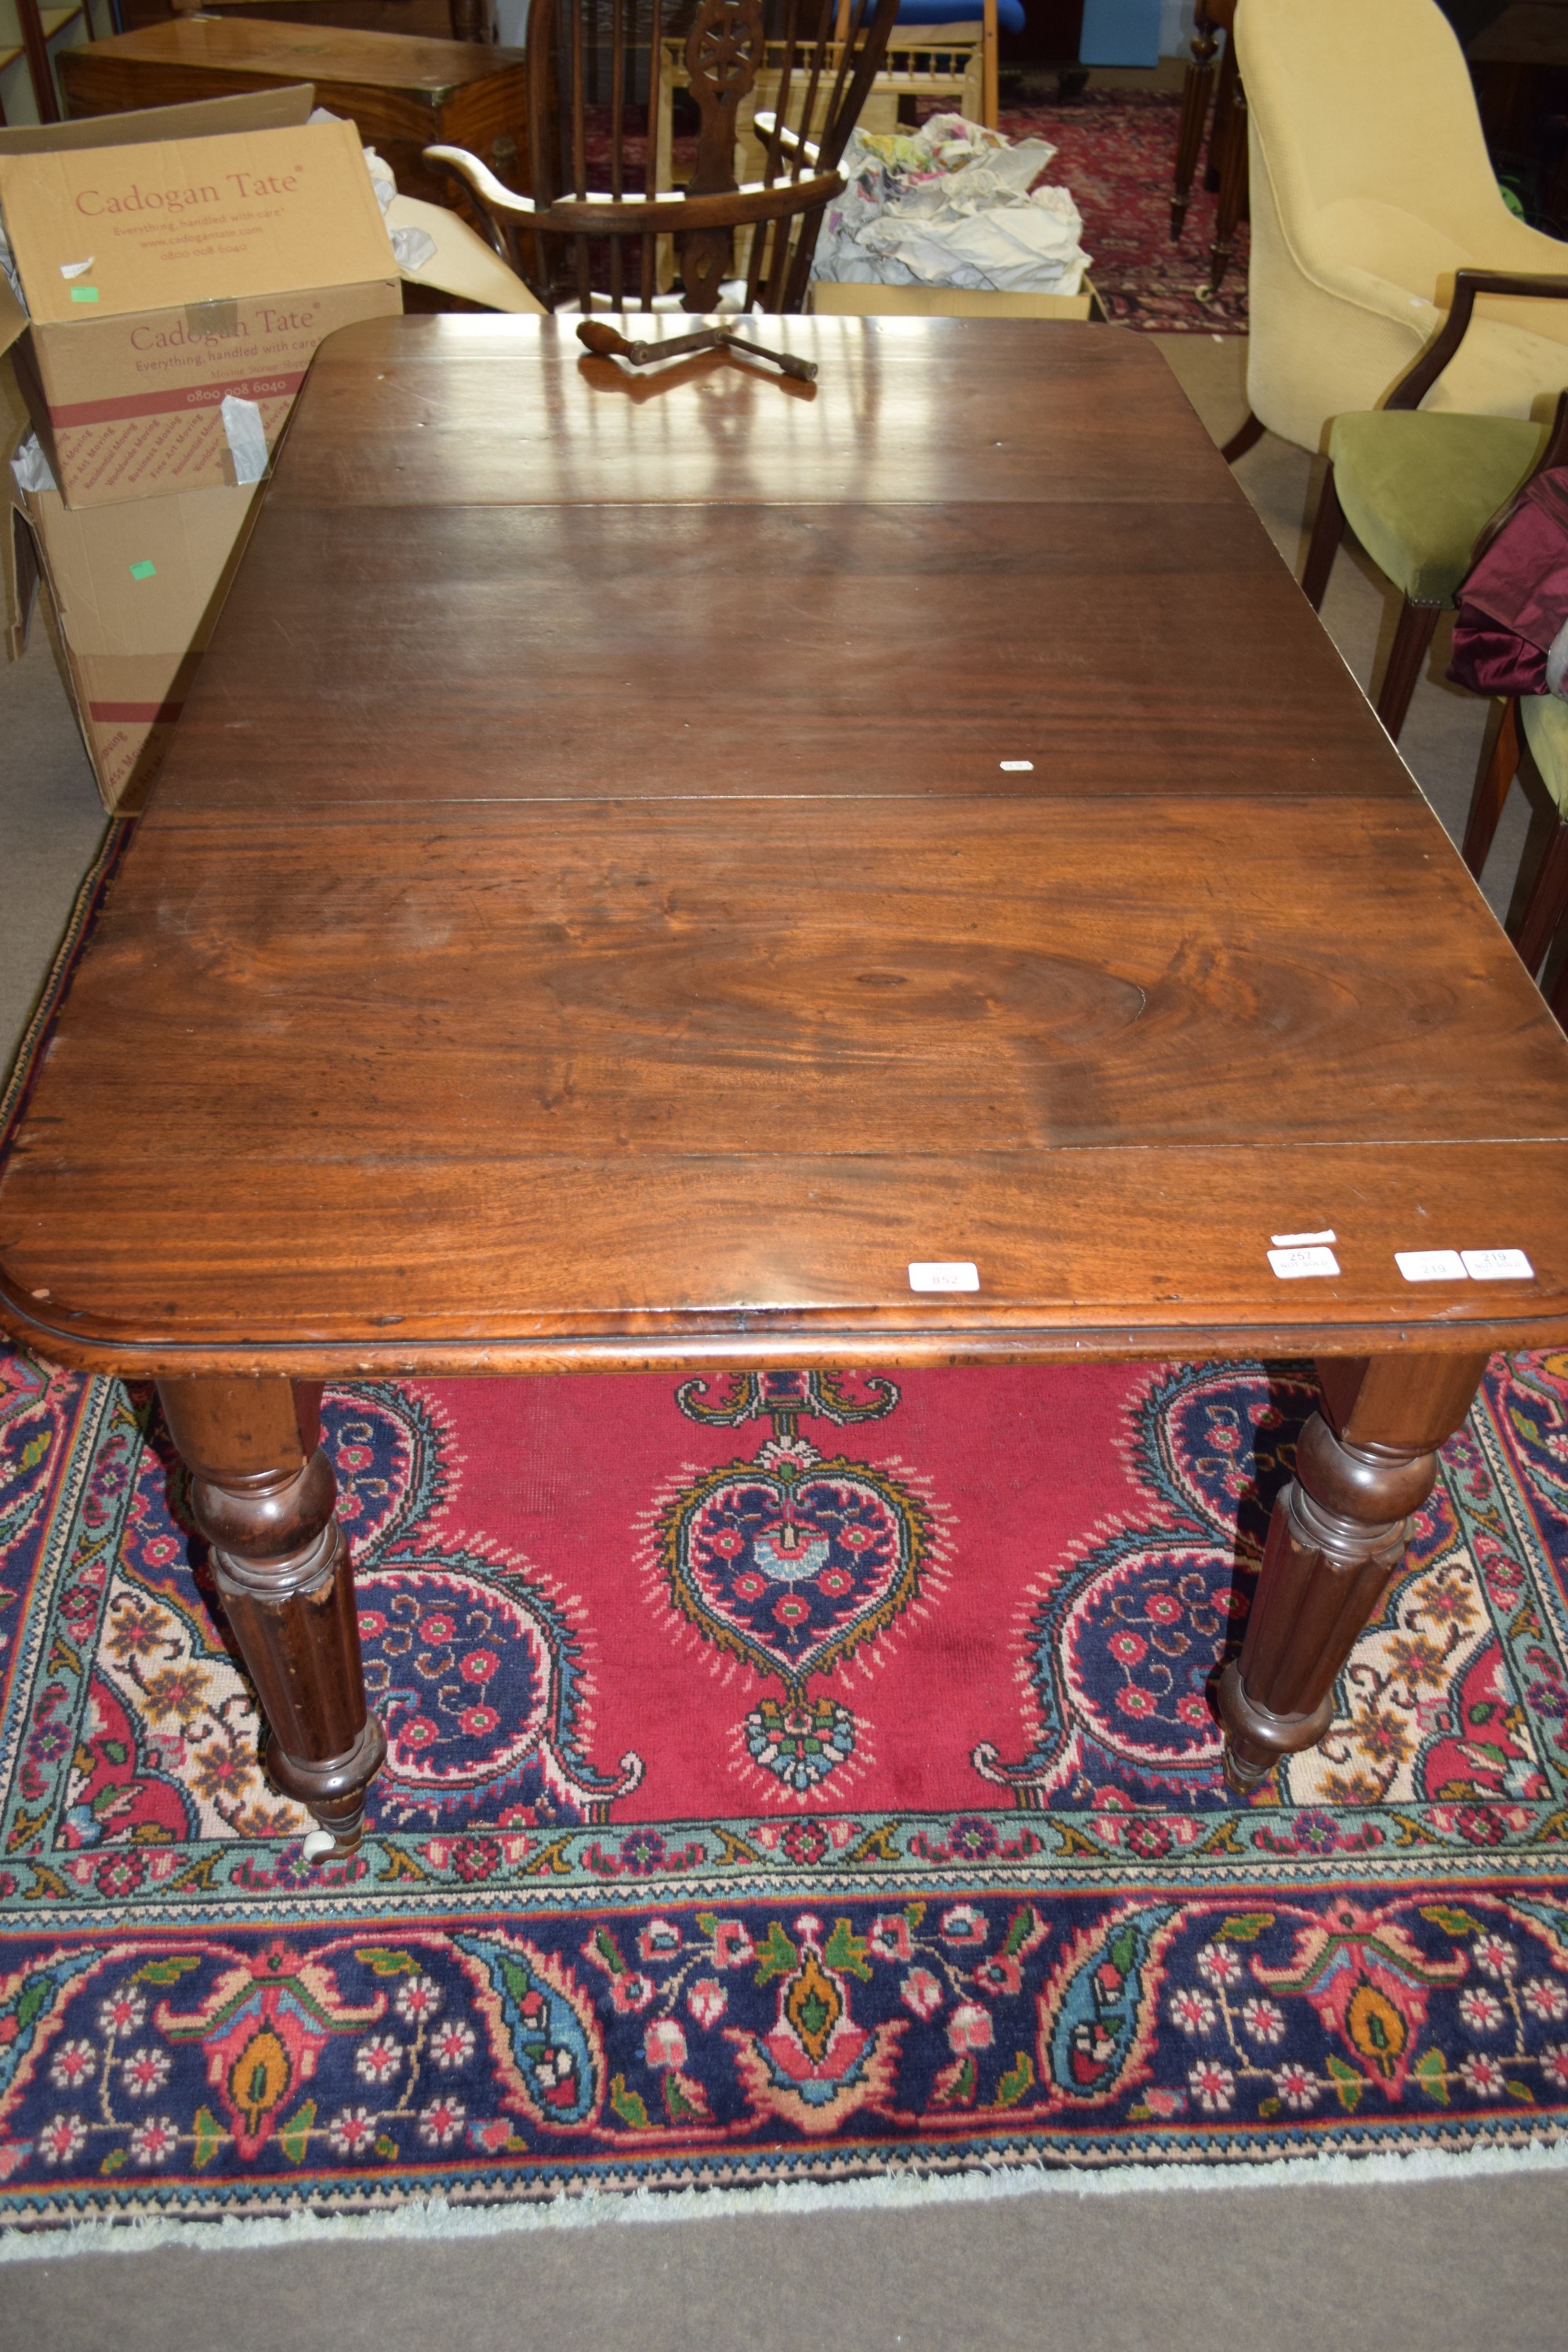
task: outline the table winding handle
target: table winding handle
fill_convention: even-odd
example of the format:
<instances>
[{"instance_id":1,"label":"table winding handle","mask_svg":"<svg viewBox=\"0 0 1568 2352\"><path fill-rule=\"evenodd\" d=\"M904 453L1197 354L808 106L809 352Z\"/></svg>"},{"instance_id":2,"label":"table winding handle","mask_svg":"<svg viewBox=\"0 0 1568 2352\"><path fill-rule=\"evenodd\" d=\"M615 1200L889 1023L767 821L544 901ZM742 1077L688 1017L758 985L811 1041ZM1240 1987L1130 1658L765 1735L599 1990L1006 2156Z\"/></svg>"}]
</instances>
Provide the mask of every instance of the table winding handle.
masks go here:
<instances>
[{"instance_id":1,"label":"table winding handle","mask_svg":"<svg viewBox=\"0 0 1568 2352\"><path fill-rule=\"evenodd\" d=\"M637 368L704 350L740 351L769 361L786 375L805 383L815 382L818 371L815 363L750 342L724 329L705 329L682 337L653 342L629 340L600 320L584 320L577 328L578 339L595 355L607 358L619 357Z\"/></svg>"}]
</instances>

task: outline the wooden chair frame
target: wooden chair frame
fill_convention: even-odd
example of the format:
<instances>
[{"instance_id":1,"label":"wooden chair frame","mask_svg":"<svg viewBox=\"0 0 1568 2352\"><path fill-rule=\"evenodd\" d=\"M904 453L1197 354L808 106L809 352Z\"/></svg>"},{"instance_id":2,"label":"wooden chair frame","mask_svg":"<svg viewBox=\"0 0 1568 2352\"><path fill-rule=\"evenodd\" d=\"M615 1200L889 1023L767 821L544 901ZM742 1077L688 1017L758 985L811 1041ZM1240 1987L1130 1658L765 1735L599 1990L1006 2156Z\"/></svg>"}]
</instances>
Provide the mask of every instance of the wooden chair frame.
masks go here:
<instances>
[{"instance_id":1,"label":"wooden chair frame","mask_svg":"<svg viewBox=\"0 0 1568 2352\"><path fill-rule=\"evenodd\" d=\"M1477 782L1469 809L1462 852L1468 869L1479 880L1511 782L1518 774L1535 803L1555 804L1535 764L1525 736L1518 697L1506 700L1491 753ZM1568 912L1568 819L1560 813L1522 907L1505 927L1521 960L1532 975L1537 975ZM1566 966L1552 1004L1560 1020L1568 1013L1568 970Z\"/></svg>"},{"instance_id":2,"label":"wooden chair frame","mask_svg":"<svg viewBox=\"0 0 1568 2352\"><path fill-rule=\"evenodd\" d=\"M1184 77L1172 200L1171 237L1173 244L1182 238L1213 91L1215 103L1208 146L1209 172L1218 185L1215 233L1210 254L1208 293L1216 291L1227 272L1234 247L1237 226L1247 207L1248 185L1248 137L1247 100L1237 60L1234 30L1236 0L1199 0L1192 39L1192 57ZM1226 47L1218 69L1218 88L1215 90L1216 33L1226 33Z\"/></svg>"},{"instance_id":3,"label":"wooden chair frame","mask_svg":"<svg viewBox=\"0 0 1568 2352\"><path fill-rule=\"evenodd\" d=\"M61 110L48 45L51 35L45 27L37 0L15 0L20 47L25 56L40 125L60 121ZM82 0L80 14L89 42L97 39L91 14L91 0ZM0 127L5 125L5 111L0 108Z\"/></svg>"},{"instance_id":4,"label":"wooden chair frame","mask_svg":"<svg viewBox=\"0 0 1568 2352\"><path fill-rule=\"evenodd\" d=\"M686 65L700 117L696 169L687 191L625 192L623 157L627 110L626 24L637 0L613 0L610 190L588 190L582 0L534 0L528 26L527 68L531 196L519 196L463 150L434 145L425 156L457 177L473 196L498 251L550 309L557 301L552 241L571 241L578 306L592 308L590 239L610 240L610 307L626 308L628 289L624 247L638 244L636 307L652 309L661 236L679 236L685 310L710 312L732 257L734 229L752 227L745 306L780 311L802 307L822 210L846 185L837 163L882 60L900 0L784 0L785 50L776 111L756 119L767 142L763 179L740 187L734 178L736 109L752 89L767 47L763 0L701 0L686 42ZM646 155L657 157L660 99L663 0L650 0ZM570 193L556 191L557 153ZM556 49L557 23L565 26L564 56ZM558 80L564 82L559 121L553 104ZM786 121L799 98L801 130ZM801 32L800 18L815 16L815 30Z\"/></svg>"},{"instance_id":5,"label":"wooden chair frame","mask_svg":"<svg viewBox=\"0 0 1568 2352\"><path fill-rule=\"evenodd\" d=\"M981 103L979 119L984 127L996 130L999 107L999 39L996 0L984 0L982 17L942 24L895 26L888 42L886 60L877 78L880 91L892 97L960 95L967 77L942 71L935 61L978 49L981 68ZM848 0L841 0L836 37L844 39L849 14Z\"/></svg>"},{"instance_id":6,"label":"wooden chair frame","mask_svg":"<svg viewBox=\"0 0 1568 2352\"><path fill-rule=\"evenodd\" d=\"M1536 804L1558 807L1530 752L1518 696L1506 698L1489 755L1477 781L1469 807L1461 853L1468 869L1479 881L1513 780L1518 774ZM1568 817L1558 809L1558 822L1548 838L1539 868L1522 906L1506 926L1521 960L1533 975L1538 973L1568 915ZM1568 391L1561 393L1547 444L1531 477L1568 462ZM1568 1028L1568 967L1566 963L1552 1003L1554 1014ZM1479 536L1476 551L1479 556L1502 524L1501 515Z\"/></svg>"},{"instance_id":7,"label":"wooden chair frame","mask_svg":"<svg viewBox=\"0 0 1568 2352\"><path fill-rule=\"evenodd\" d=\"M1415 411L1458 352L1471 321L1476 298L1484 294L1542 299L1568 299L1568 276L1461 268L1455 273L1453 302L1440 329L1382 404L1385 411ZM1398 738L1444 603L1422 603L1405 596L1374 707L1391 738ZM1330 462L1323 480L1300 583L1314 610L1320 610L1336 554L1347 527ZM1552 430L1532 472L1568 460L1568 431L1561 401Z\"/></svg>"}]
</instances>

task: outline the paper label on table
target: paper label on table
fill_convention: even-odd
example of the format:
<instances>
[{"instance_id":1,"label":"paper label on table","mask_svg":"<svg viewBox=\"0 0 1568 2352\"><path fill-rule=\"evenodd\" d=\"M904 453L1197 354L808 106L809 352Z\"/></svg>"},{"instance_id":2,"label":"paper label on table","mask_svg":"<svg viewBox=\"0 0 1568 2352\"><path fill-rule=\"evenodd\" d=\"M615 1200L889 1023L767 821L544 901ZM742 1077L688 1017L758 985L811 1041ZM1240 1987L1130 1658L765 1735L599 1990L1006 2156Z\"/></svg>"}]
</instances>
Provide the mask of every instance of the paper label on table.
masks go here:
<instances>
[{"instance_id":1,"label":"paper label on table","mask_svg":"<svg viewBox=\"0 0 1568 2352\"><path fill-rule=\"evenodd\" d=\"M1005 772L1032 772L1034 768L1034 762L1029 760L1005 760L999 763L1001 771Z\"/></svg>"},{"instance_id":2,"label":"paper label on table","mask_svg":"<svg viewBox=\"0 0 1568 2352\"><path fill-rule=\"evenodd\" d=\"M1305 1233L1274 1234L1270 1238L1274 1247L1284 1249L1310 1246L1316 1244L1333 1244L1338 1237L1332 1228L1316 1232Z\"/></svg>"},{"instance_id":3,"label":"paper label on table","mask_svg":"<svg viewBox=\"0 0 1568 2352\"><path fill-rule=\"evenodd\" d=\"M1479 1281L1492 1280L1526 1280L1535 1278L1533 1266L1524 1252L1516 1248L1468 1250L1460 1253L1465 1268L1470 1277Z\"/></svg>"},{"instance_id":4,"label":"paper label on table","mask_svg":"<svg viewBox=\"0 0 1568 2352\"><path fill-rule=\"evenodd\" d=\"M1331 1249L1325 1245L1309 1246L1271 1247L1268 1253L1270 1265L1277 1277L1289 1280L1309 1277L1339 1276L1341 1269Z\"/></svg>"},{"instance_id":5,"label":"paper label on table","mask_svg":"<svg viewBox=\"0 0 1568 2352\"><path fill-rule=\"evenodd\" d=\"M1394 1252L1395 1261L1404 1279L1412 1283L1468 1279L1468 1270L1458 1253L1447 1250Z\"/></svg>"},{"instance_id":6,"label":"paper label on table","mask_svg":"<svg viewBox=\"0 0 1568 2352\"><path fill-rule=\"evenodd\" d=\"M910 1289L919 1292L977 1292L980 1286L977 1265L969 1262L913 1262L907 1266Z\"/></svg>"}]
</instances>

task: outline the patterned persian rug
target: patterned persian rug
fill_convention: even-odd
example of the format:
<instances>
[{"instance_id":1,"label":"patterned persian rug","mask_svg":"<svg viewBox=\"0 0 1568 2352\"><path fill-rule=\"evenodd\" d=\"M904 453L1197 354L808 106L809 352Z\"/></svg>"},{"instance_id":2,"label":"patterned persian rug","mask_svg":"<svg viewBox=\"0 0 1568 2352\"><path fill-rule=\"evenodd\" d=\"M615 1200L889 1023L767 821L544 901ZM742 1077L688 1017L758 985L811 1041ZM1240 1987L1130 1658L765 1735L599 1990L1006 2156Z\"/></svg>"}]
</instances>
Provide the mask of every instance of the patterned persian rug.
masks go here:
<instances>
[{"instance_id":1,"label":"patterned persian rug","mask_svg":"<svg viewBox=\"0 0 1568 2352\"><path fill-rule=\"evenodd\" d=\"M1314 1394L1307 1367L1245 1364L373 1384L328 1391L324 1420L358 1570L368 1683L390 1738L360 1854L314 1868L301 1854L305 1817L266 1781L253 1696L233 1657L152 1393L0 1353L0 2250L99 2242L98 2223L274 2227L290 2216L463 2227L619 2196L827 2184L856 2197L1037 2180L1267 2179L1304 2160L1552 2161L1568 2111L1568 1354L1499 1360L1418 1522L1408 1567L1344 1673L1330 1737L1241 1805L1221 1783L1214 1682L1245 1624L1269 1509ZM35 1058L129 828L112 828L28 1038Z\"/></svg>"},{"instance_id":2,"label":"patterned persian rug","mask_svg":"<svg viewBox=\"0 0 1568 2352\"><path fill-rule=\"evenodd\" d=\"M1183 239L1174 245L1170 238L1170 208L1181 100L1177 94L1089 90L1077 99L1046 106L1003 108L998 127L1011 139L1041 138L1058 149L1042 181L1068 188L1082 215L1093 283L1111 320L1149 331L1246 334L1248 230L1245 220L1239 225L1230 263L1217 296L1207 294L1208 257L1215 233L1216 196L1205 188L1203 161L1193 187ZM608 110L589 116L589 163L608 172ZM678 177L695 158L695 141L677 138L673 151ZM640 161L635 144L628 150L628 184L637 184ZM602 260L595 283L608 283Z\"/></svg>"},{"instance_id":3,"label":"patterned persian rug","mask_svg":"<svg viewBox=\"0 0 1568 2352\"><path fill-rule=\"evenodd\" d=\"M9 1357L1 1374L0 2200L18 2230L115 2218L374 2212L429 2199L505 2205L578 2191L1205 2164L1246 2173L1287 2156L1547 2147L1568 2116L1568 1357L1498 1362L1419 1524L1410 1567L1346 1672L1331 1737L1244 1806L1221 1786L1212 1686L1246 1617L1268 1511L1312 1391L1301 1367L1165 1366L372 1384L329 1392L325 1419L359 1571L368 1680L391 1740L361 1854L318 1868L301 1858L302 1813L271 1791L256 1759L257 1722L148 1393Z\"/></svg>"},{"instance_id":4,"label":"patterned persian rug","mask_svg":"<svg viewBox=\"0 0 1568 2352\"><path fill-rule=\"evenodd\" d=\"M1217 296L1207 295L1208 257L1215 233L1216 196L1205 189L1201 161L1180 243L1170 238L1170 208L1181 100L1175 94L1090 90L1073 101L1002 110L999 126L1010 138L1043 137L1058 149L1045 178L1069 189L1084 219L1083 245L1091 256L1091 278L1112 320L1150 331L1246 334L1248 228L1240 223L1228 268Z\"/></svg>"}]
</instances>

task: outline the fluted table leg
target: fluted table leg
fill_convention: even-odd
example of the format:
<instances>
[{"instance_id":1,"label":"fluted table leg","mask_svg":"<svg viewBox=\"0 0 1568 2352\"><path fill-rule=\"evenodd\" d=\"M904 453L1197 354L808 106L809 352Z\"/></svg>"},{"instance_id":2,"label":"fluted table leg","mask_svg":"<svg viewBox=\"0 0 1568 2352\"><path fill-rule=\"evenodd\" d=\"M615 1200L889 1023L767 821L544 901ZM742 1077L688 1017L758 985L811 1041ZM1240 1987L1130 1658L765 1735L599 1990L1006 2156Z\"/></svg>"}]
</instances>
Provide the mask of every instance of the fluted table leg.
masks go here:
<instances>
[{"instance_id":1,"label":"fluted table leg","mask_svg":"<svg viewBox=\"0 0 1568 2352\"><path fill-rule=\"evenodd\" d=\"M1178 241L1182 236L1209 105L1217 43L1215 29L1205 7L1198 6L1192 43L1192 58L1185 73L1172 204L1171 240Z\"/></svg>"},{"instance_id":2,"label":"fluted table leg","mask_svg":"<svg viewBox=\"0 0 1568 2352\"><path fill-rule=\"evenodd\" d=\"M1226 274L1234 247L1237 227L1247 201L1249 172L1247 114L1245 91L1238 79L1233 79L1221 145L1220 182L1215 240L1211 247L1207 294L1216 294Z\"/></svg>"},{"instance_id":3,"label":"fluted table leg","mask_svg":"<svg viewBox=\"0 0 1568 2352\"><path fill-rule=\"evenodd\" d=\"M1482 1356L1390 1356L1321 1362L1321 1406L1306 1424L1298 1450L1296 1475L1276 1502L1259 1580L1240 1657L1226 1666L1218 1691L1227 1780L1242 1795L1256 1788L1284 1757L1317 1744L1331 1721L1334 1683L1362 1631L1381 1608L1389 1581L1403 1567L1410 1517L1429 1496L1437 1471L1437 1449L1465 1419L1488 1359Z\"/></svg>"},{"instance_id":4,"label":"fluted table leg","mask_svg":"<svg viewBox=\"0 0 1568 2352\"><path fill-rule=\"evenodd\" d=\"M346 1542L336 1515L333 1471L319 1442L319 1390L278 1378L167 1379L158 1385L171 1435L192 1475L191 1507L197 1525L211 1545L218 1591L241 1655L256 1685L271 1733L268 1769L277 1788L304 1803L341 1852L352 1851L361 1840L366 1789L385 1755L385 1735L365 1701L355 1603Z\"/></svg>"}]
</instances>

